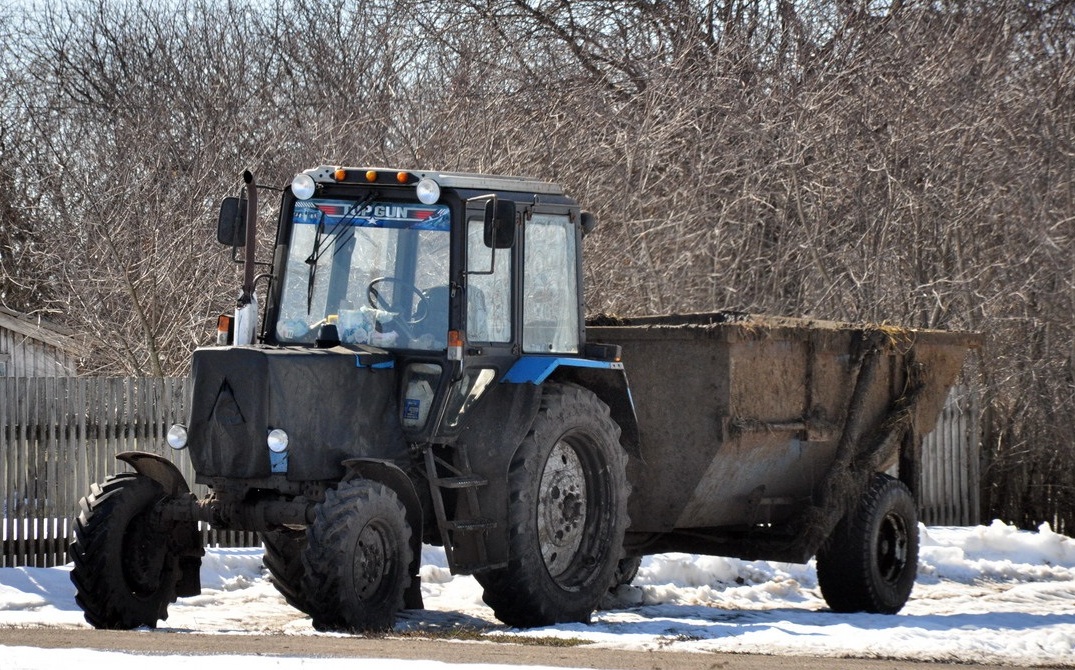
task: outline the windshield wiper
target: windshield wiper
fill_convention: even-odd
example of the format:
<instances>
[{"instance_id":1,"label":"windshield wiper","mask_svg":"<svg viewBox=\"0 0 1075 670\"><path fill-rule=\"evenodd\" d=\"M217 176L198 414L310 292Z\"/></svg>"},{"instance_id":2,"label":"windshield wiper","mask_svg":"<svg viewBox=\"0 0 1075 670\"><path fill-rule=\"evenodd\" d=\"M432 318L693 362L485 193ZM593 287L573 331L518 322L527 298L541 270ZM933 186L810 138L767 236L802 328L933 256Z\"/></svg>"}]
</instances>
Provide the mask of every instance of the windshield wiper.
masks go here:
<instances>
[{"instance_id":1,"label":"windshield wiper","mask_svg":"<svg viewBox=\"0 0 1075 670\"><path fill-rule=\"evenodd\" d=\"M317 266L328 247L327 242L322 249L322 242L330 239L343 226L347 225L352 238L354 234L354 226L349 226L348 224L362 212L377 196L377 192L371 192L362 199L355 201L327 233L324 229L325 212L318 207L319 217L312 250L305 262L310 266L308 276L307 299L307 316L312 310L312 304ZM333 258L350 238L337 241Z\"/></svg>"},{"instance_id":2,"label":"windshield wiper","mask_svg":"<svg viewBox=\"0 0 1075 670\"><path fill-rule=\"evenodd\" d=\"M327 240L337 232L341 227L346 226L351 230L351 235L353 235L353 226L349 225L352 220L357 217L366 206L372 202L377 195L376 193L370 193L364 199L354 202L326 234L325 240ZM321 249L321 239L315 239L315 243L313 251L311 255L312 262L317 263L328 249L328 243ZM342 243L338 239L337 244L337 252ZM342 244L346 243L349 239L343 238ZM322 211L322 221L324 215ZM307 262L311 262L308 258Z\"/></svg>"},{"instance_id":3,"label":"windshield wiper","mask_svg":"<svg viewBox=\"0 0 1075 670\"><path fill-rule=\"evenodd\" d=\"M304 262L309 265L307 295L307 315L309 315L312 309L312 298L314 289L318 257L317 252L320 246L320 242L324 224L325 213L319 209L319 217L315 233L313 247L310 255Z\"/></svg>"}]
</instances>

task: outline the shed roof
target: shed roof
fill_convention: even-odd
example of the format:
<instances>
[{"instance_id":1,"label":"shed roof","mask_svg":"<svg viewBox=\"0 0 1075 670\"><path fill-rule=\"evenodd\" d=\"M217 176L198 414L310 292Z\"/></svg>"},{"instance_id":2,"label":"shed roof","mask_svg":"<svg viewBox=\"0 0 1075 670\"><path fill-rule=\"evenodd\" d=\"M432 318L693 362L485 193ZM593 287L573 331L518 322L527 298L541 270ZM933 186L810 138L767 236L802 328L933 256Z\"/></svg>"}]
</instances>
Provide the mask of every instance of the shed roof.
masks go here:
<instances>
[{"instance_id":1,"label":"shed roof","mask_svg":"<svg viewBox=\"0 0 1075 670\"><path fill-rule=\"evenodd\" d=\"M80 343L69 329L40 318L27 315L0 307L0 328L5 328L62 350L76 356L86 356L86 347Z\"/></svg>"}]
</instances>

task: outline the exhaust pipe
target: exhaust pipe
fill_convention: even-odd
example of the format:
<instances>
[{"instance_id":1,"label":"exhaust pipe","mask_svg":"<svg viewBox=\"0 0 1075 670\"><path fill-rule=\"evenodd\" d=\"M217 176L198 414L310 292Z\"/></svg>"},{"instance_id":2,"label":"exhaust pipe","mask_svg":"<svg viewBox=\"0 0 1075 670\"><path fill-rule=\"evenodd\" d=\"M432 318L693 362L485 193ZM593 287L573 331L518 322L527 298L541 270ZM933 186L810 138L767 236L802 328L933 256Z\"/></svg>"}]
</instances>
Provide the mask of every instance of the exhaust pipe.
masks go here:
<instances>
[{"instance_id":1,"label":"exhaust pipe","mask_svg":"<svg viewBox=\"0 0 1075 670\"><path fill-rule=\"evenodd\" d=\"M253 345L256 328L258 309L254 287L255 275L255 252L257 209L257 188L252 173L246 169L242 175L247 193L244 280L242 291L236 306L234 332L234 345Z\"/></svg>"}]
</instances>

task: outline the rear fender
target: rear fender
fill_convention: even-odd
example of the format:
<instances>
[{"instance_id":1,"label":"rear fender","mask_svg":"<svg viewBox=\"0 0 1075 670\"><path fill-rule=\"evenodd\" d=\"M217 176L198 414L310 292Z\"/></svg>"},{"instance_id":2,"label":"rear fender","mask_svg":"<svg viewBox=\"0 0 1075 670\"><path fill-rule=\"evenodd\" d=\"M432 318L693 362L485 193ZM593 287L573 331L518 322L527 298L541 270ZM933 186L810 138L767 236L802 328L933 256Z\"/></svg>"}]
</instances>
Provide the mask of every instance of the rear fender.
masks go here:
<instances>
[{"instance_id":1,"label":"rear fender","mask_svg":"<svg viewBox=\"0 0 1075 670\"><path fill-rule=\"evenodd\" d=\"M617 368L599 368L560 366L548 377L553 381L574 383L584 387L591 391L609 407L611 418L621 428L620 444L631 457L641 458L641 436L634 404L625 370L621 367Z\"/></svg>"}]
</instances>

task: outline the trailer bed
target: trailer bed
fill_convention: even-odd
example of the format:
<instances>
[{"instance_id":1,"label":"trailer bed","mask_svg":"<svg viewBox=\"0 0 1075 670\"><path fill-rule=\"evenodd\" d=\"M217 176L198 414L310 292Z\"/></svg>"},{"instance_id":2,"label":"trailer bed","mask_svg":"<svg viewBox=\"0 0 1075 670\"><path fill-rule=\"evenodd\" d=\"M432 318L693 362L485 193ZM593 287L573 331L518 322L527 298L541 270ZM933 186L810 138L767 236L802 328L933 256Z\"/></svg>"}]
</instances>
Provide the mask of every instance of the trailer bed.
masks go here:
<instances>
[{"instance_id":1,"label":"trailer bed","mask_svg":"<svg viewBox=\"0 0 1075 670\"><path fill-rule=\"evenodd\" d=\"M720 555L807 560L844 511L844 496L868 474L899 463L902 480L913 480L922 438L933 429L950 388L959 375L968 349L980 344L978 335L724 312L717 313L592 320L587 329L589 341L621 345L640 427L641 453L629 460L631 537L637 542L660 543L663 547L696 550L708 540L721 543ZM773 543L792 548L789 555L765 547Z\"/></svg>"}]
</instances>

